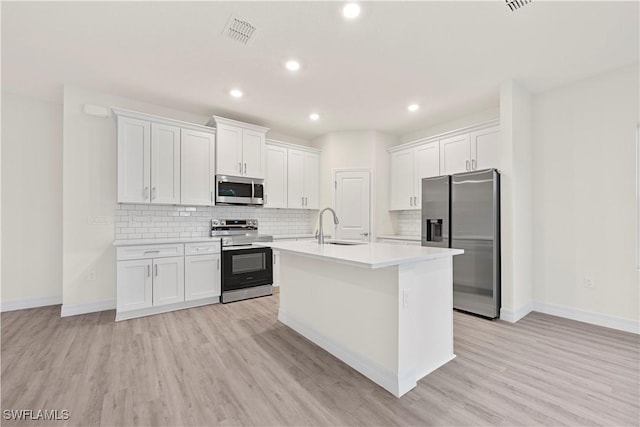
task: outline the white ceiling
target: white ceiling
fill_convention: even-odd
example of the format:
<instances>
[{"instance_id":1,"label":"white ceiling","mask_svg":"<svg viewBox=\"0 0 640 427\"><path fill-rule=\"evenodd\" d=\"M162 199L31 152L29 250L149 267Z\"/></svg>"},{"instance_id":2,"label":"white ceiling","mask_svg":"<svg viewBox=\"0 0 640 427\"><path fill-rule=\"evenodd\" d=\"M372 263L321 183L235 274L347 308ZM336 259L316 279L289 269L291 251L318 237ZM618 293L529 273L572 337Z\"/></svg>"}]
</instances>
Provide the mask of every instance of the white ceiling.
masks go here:
<instances>
[{"instance_id":1,"label":"white ceiling","mask_svg":"<svg viewBox=\"0 0 640 427\"><path fill-rule=\"evenodd\" d=\"M373 129L398 135L407 134L459 114L499 105L499 83L512 77L534 93L639 61L639 2L547 2L536 0L515 12L509 12L503 0L465 2L362 2L363 13L357 21L345 22L340 13L343 2L46 2L40 3L2 2L2 90L61 100L62 84L77 85L204 115L216 114L264 125L295 136L312 138L331 131ZM253 40L247 46L224 38L221 31L232 13L258 27ZM302 69L294 76L282 66L290 56L302 61ZM246 93L242 99L231 99L229 89L237 86ZM407 113L406 106L415 101L422 106L417 113ZM322 115L317 123L307 119L312 111Z\"/></svg>"}]
</instances>

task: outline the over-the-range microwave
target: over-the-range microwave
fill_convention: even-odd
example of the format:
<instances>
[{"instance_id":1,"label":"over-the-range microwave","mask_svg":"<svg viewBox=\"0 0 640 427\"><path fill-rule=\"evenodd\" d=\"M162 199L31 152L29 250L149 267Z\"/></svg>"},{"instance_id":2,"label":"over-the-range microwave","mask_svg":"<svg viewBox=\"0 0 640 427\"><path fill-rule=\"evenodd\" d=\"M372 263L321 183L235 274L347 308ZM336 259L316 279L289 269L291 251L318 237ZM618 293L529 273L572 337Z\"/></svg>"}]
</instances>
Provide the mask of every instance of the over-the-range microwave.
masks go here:
<instances>
[{"instance_id":1,"label":"over-the-range microwave","mask_svg":"<svg viewBox=\"0 0 640 427\"><path fill-rule=\"evenodd\" d=\"M215 192L216 196L215 201L216 205L241 205L264 206L264 180L260 179L241 177L222 175L216 175L216 179Z\"/></svg>"}]
</instances>

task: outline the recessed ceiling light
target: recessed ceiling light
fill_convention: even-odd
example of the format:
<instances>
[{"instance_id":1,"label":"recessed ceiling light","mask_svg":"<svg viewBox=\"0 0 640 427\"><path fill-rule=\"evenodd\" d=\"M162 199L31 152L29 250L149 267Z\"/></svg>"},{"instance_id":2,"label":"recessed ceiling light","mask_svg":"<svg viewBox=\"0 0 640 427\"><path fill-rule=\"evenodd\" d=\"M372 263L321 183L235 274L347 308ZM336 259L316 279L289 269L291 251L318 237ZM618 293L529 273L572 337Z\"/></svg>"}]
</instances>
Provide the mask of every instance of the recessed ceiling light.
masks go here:
<instances>
[{"instance_id":1,"label":"recessed ceiling light","mask_svg":"<svg viewBox=\"0 0 640 427\"><path fill-rule=\"evenodd\" d=\"M315 113L311 113L313 114L310 114L309 119L313 121L317 121L319 118L320 117L319 114Z\"/></svg>"},{"instance_id":2,"label":"recessed ceiling light","mask_svg":"<svg viewBox=\"0 0 640 427\"><path fill-rule=\"evenodd\" d=\"M300 69L300 63L297 61L292 59L288 61L287 61L285 65L288 70L292 71L296 71Z\"/></svg>"},{"instance_id":3,"label":"recessed ceiling light","mask_svg":"<svg viewBox=\"0 0 640 427\"><path fill-rule=\"evenodd\" d=\"M361 11L359 4L351 2L345 5L342 10L343 16L347 19L354 19L358 17Z\"/></svg>"},{"instance_id":4,"label":"recessed ceiling light","mask_svg":"<svg viewBox=\"0 0 640 427\"><path fill-rule=\"evenodd\" d=\"M418 104L412 104L407 107L408 111L413 112L417 111L420 107Z\"/></svg>"},{"instance_id":5,"label":"recessed ceiling light","mask_svg":"<svg viewBox=\"0 0 640 427\"><path fill-rule=\"evenodd\" d=\"M230 94L232 97L239 98L243 96L243 92L241 90L237 89L232 89L230 92Z\"/></svg>"}]
</instances>

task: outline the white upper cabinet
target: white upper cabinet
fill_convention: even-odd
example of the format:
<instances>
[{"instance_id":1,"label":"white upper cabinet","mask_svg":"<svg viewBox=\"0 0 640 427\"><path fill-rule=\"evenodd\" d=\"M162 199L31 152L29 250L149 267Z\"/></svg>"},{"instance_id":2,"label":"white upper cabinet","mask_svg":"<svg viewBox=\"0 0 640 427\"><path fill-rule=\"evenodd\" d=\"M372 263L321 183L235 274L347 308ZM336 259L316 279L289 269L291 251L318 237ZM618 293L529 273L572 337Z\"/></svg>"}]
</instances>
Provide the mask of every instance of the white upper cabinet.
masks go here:
<instances>
[{"instance_id":1,"label":"white upper cabinet","mask_svg":"<svg viewBox=\"0 0 640 427\"><path fill-rule=\"evenodd\" d=\"M182 129L181 136L181 204L186 205L197 205L206 206L214 204L214 193L215 175L214 148L215 137L213 134L189 129Z\"/></svg>"},{"instance_id":2,"label":"white upper cabinet","mask_svg":"<svg viewBox=\"0 0 640 427\"><path fill-rule=\"evenodd\" d=\"M176 205L182 204L199 205L213 205L212 199L214 180L214 158L215 140L214 129L208 127L117 108L112 109L117 118L117 154L118 203L146 203Z\"/></svg>"},{"instance_id":3,"label":"white upper cabinet","mask_svg":"<svg viewBox=\"0 0 640 427\"><path fill-rule=\"evenodd\" d=\"M500 169L500 130L499 126L493 126L468 133L440 140L440 167L442 175L492 168Z\"/></svg>"},{"instance_id":4,"label":"white upper cabinet","mask_svg":"<svg viewBox=\"0 0 640 427\"><path fill-rule=\"evenodd\" d=\"M264 175L265 153L265 136L268 129L263 127L214 116L214 120L216 124L216 175L227 175L263 179Z\"/></svg>"},{"instance_id":5,"label":"white upper cabinet","mask_svg":"<svg viewBox=\"0 0 640 427\"><path fill-rule=\"evenodd\" d=\"M440 140L440 169L442 174L445 175L469 171L471 170L471 150L469 134L464 134Z\"/></svg>"},{"instance_id":6,"label":"white upper cabinet","mask_svg":"<svg viewBox=\"0 0 640 427\"><path fill-rule=\"evenodd\" d=\"M390 154L390 210L412 210L421 208L421 179L439 175L439 145L437 141L431 143L423 144L418 146L397 151Z\"/></svg>"},{"instance_id":7,"label":"white upper cabinet","mask_svg":"<svg viewBox=\"0 0 640 427\"><path fill-rule=\"evenodd\" d=\"M150 122L127 117L119 117L117 127L117 158L118 192L117 197L119 203L148 203L150 199L150 179L151 127Z\"/></svg>"},{"instance_id":8,"label":"white upper cabinet","mask_svg":"<svg viewBox=\"0 0 640 427\"><path fill-rule=\"evenodd\" d=\"M288 207L299 209L318 209L319 199L319 170L320 158L319 153L310 151L288 148L288 165L287 172L288 178L287 193Z\"/></svg>"},{"instance_id":9,"label":"white upper cabinet","mask_svg":"<svg viewBox=\"0 0 640 427\"><path fill-rule=\"evenodd\" d=\"M413 203L415 180L414 166L415 160L413 148L391 153L390 156L390 186L389 190L390 200L390 210L407 210L413 208Z\"/></svg>"},{"instance_id":10,"label":"white upper cabinet","mask_svg":"<svg viewBox=\"0 0 640 427\"><path fill-rule=\"evenodd\" d=\"M472 158L472 170L478 170L493 168L500 169L500 163L501 149L500 130L497 126L470 133L470 137Z\"/></svg>"},{"instance_id":11,"label":"white upper cabinet","mask_svg":"<svg viewBox=\"0 0 640 427\"><path fill-rule=\"evenodd\" d=\"M304 154L304 175L303 177L304 185L305 209L319 209L319 178L320 158L319 154L305 151Z\"/></svg>"},{"instance_id":12,"label":"white upper cabinet","mask_svg":"<svg viewBox=\"0 0 640 427\"><path fill-rule=\"evenodd\" d=\"M267 143L266 146L266 163L264 208L287 208L287 148Z\"/></svg>"},{"instance_id":13,"label":"white upper cabinet","mask_svg":"<svg viewBox=\"0 0 640 427\"><path fill-rule=\"evenodd\" d=\"M151 203L166 204L180 204L180 128L158 123L151 123Z\"/></svg>"}]
</instances>

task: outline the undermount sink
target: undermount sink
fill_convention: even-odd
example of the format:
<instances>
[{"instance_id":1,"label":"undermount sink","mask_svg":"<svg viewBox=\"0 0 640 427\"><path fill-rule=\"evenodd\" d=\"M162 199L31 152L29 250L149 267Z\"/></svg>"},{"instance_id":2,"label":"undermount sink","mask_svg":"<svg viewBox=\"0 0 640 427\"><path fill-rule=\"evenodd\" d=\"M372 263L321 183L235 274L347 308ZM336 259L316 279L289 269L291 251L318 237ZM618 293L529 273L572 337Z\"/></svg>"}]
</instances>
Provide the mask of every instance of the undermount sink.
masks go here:
<instances>
[{"instance_id":1,"label":"undermount sink","mask_svg":"<svg viewBox=\"0 0 640 427\"><path fill-rule=\"evenodd\" d=\"M367 242L359 241L339 240L329 240L325 241L326 244L352 246L355 245L363 245L369 243Z\"/></svg>"}]
</instances>

